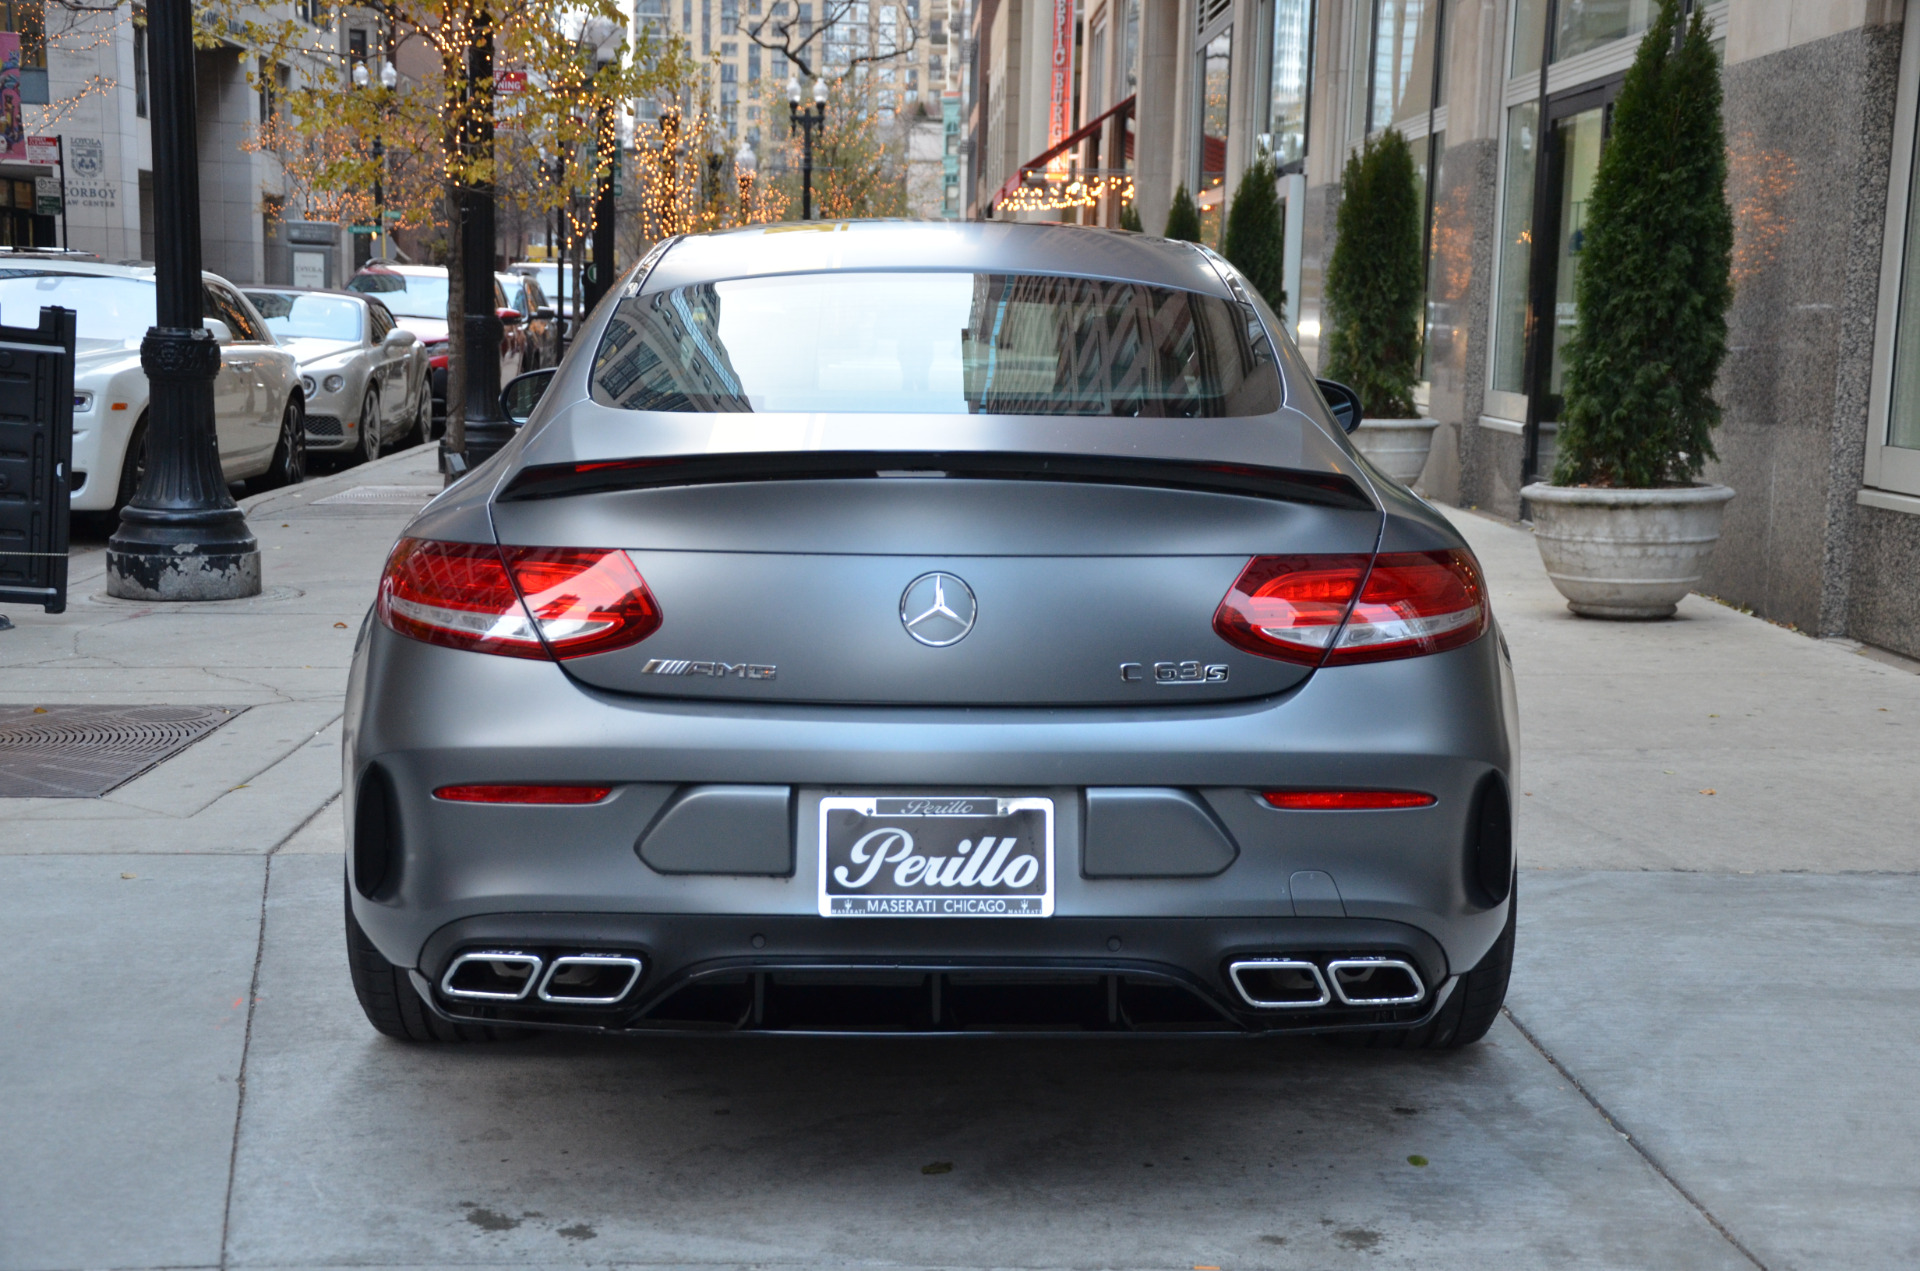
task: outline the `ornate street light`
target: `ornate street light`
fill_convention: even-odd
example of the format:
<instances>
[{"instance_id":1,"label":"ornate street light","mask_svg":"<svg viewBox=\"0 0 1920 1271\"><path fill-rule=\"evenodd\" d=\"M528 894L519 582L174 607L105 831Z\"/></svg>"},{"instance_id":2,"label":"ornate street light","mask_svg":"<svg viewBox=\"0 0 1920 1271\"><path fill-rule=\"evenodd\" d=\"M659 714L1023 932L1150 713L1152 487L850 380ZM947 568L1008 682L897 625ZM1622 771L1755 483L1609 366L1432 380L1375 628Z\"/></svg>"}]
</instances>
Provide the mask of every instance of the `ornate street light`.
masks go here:
<instances>
[{"instance_id":1,"label":"ornate street light","mask_svg":"<svg viewBox=\"0 0 1920 1271\"><path fill-rule=\"evenodd\" d=\"M828 91L825 79L816 77L812 96L814 105L810 110L801 110L802 91L798 75L790 77L787 86L787 93L790 105L790 136L795 126L803 129L802 188L802 220L811 220L811 181L814 132L824 124Z\"/></svg>"},{"instance_id":2,"label":"ornate street light","mask_svg":"<svg viewBox=\"0 0 1920 1271\"><path fill-rule=\"evenodd\" d=\"M370 151L377 165L374 194L376 216L374 234L379 250L379 259L391 259L391 243L384 212L384 182L385 152L383 129L373 139ZM397 84L397 71L392 61L383 61L378 77L381 88L390 94ZM356 88L364 89L368 87L371 79L366 65L363 61L354 66L351 78ZM384 122L389 103L383 99L380 112Z\"/></svg>"},{"instance_id":3,"label":"ornate street light","mask_svg":"<svg viewBox=\"0 0 1920 1271\"><path fill-rule=\"evenodd\" d=\"M215 429L213 384L221 365L221 348L203 322L192 0L150 0L147 10L154 193L156 320L141 342L141 363L150 385L144 473L107 548L106 581L109 596L172 601L233 599L261 592L261 555L243 514L231 498L221 468Z\"/></svg>"}]
</instances>

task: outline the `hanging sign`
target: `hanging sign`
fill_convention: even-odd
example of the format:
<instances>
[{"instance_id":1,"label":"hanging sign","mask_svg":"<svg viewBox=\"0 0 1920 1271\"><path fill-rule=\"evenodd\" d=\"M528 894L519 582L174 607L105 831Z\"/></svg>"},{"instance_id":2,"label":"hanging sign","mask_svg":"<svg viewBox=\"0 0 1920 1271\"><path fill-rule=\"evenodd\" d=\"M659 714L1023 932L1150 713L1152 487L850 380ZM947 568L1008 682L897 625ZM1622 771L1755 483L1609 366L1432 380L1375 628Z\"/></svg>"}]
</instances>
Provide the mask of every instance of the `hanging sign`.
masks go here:
<instances>
[{"instance_id":1,"label":"hanging sign","mask_svg":"<svg viewBox=\"0 0 1920 1271\"><path fill-rule=\"evenodd\" d=\"M25 140L25 162L38 165L55 166L60 162L60 145L59 138L54 136L27 136Z\"/></svg>"},{"instance_id":2,"label":"hanging sign","mask_svg":"<svg viewBox=\"0 0 1920 1271\"><path fill-rule=\"evenodd\" d=\"M498 74L498 92L503 93L519 93L526 89L528 81L528 73L523 71L505 71Z\"/></svg>"},{"instance_id":3,"label":"hanging sign","mask_svg":"<svg viewBox=\"0 0 1920 1271\"><path fill-rule=\"evenodd\" d=\"M1048 140L1049 147L1064 139L1070 131L1072 79L1072 60L1074 37L1074 0L1052 0L1052 48L1050 64L1050 86Z\"/></svg>"}]
</instances>

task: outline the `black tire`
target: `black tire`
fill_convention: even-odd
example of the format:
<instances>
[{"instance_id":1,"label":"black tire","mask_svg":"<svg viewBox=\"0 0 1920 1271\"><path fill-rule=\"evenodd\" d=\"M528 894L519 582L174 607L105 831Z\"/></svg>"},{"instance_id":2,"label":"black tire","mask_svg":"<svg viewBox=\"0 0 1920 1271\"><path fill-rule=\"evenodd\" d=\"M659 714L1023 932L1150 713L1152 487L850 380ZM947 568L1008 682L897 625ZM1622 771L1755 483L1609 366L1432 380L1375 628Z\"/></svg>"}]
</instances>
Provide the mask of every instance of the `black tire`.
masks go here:
<instances>
[{"instance_id":1,"label":"black tire","mask_svg":"<svg viewBox=\"0 0 1920 1271\"><path fill-rule=\"evenodd\" d=\"M358 462L369 463L380 458L382 441L377 389L370 386L363 400L359 425L359 436L356 452Z\"/></svg>"},{"instance_id":2,"label":"black tire","mask_svg":"<svg viewBox=\"0 0 1920 1271\"><path fill-rule=\"evenodd\" d=\"M146 451L147 419L144 413L131 431L122 464L112 513L116 517L136 493L145 468Z\"/></svg>"},{"instance_id":3,"label":"black tire","mask_svg":"<svg viewBox=\"0 0 1920 1271\"><path fill-rule=\"evenodd\" d=\"M1488 1032L1502 1008L1509 983L1515 948L1517 897L1510 897L1508 918L1499 939L1474 969L1464 974L1443 1007L1429 1022L1417 1028L1337 1035L1330 1039L1342 1045L1361 1049L1452 1050L1477 1042Z\"/></svg>"},{"instance_id":4,"label":"black tire","mask_svg":"<svg viewBox=\"0 0 1920 1271\"><path fill-rule=\"evenodd\" d=\"M304 482L307 471L307 455L303 407L299 398L291 397L284 408L280 433L269 468L257 481L261 489L276 489Z\"/></svg>"},{"instance_id":5,"label":"black tire","mask_svg":"<svg viewBox=\"0 0 1920 1271\"><path fill-rule=\"evenodd\" d=\"M360 1004L372 1028L387 1036L408 1042L472 1043L511 1040L527 1036L529 1030L452 1023L437 1016L423 1003L406 970L395 966L384 958L356 922L349 896L345 906L345 929L351 979Z\"/></svg>"}]
</instances>

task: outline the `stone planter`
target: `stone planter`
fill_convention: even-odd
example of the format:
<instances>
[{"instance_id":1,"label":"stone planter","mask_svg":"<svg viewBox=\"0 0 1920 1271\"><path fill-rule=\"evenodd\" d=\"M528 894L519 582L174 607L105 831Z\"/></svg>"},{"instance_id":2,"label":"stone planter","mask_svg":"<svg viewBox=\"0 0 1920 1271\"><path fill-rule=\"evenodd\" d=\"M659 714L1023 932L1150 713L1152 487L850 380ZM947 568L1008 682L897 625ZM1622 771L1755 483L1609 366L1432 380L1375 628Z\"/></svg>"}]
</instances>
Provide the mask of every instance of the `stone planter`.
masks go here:
<instances>
[{"instance_id":1,"label":"stone planter","mask_svg":"<svg viewBox=\"0 0 1920 1271\"><path fill-rule=\"evenodd\" d=\"M1523 488L1520 496L1532 505L1535 541L1552 583L1568 600L1571 611L1585 616L1615 619L1657 619L1671 616L1680 601L1698 582L1720 534L1724 507L1736 492L1726 486L1708 485L1670 489L1613 489L1553 486L1536 482Z\"/></svg>"},{"instance_id":2,"label":"stone planter","mask_svg":"<svg viewBox=\"0 0 1920 1271\"><path fill-rule=\"evenodd\" d=\"M1426 464L1434 432L1439 422L1433 419L1372 419L1368 418L1350 435L1355 448L1379 469L1394 480L1404 485L1410 485L1419 478Z\"/></svg>"}]
</instances>

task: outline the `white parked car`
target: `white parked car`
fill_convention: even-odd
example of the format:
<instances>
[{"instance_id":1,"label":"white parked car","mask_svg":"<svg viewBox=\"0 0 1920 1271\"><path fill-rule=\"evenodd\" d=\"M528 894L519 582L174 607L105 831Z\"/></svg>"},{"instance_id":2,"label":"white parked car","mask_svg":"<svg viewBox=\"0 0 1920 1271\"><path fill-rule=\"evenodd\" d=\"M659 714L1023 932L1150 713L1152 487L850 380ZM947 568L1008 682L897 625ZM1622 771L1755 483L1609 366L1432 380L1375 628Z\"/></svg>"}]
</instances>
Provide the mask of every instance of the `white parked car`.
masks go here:
<instances>
[{"instance_id":1,"label":"white parked car","mask_svg":"<svg viewBox=\"0 0 1920 1271\"><path fill-rule=\"evenodd\" d=\"M69 307L77 315L71 508L77 511L111 511L134 494L143 464L150 387L140 364L139 345L156 318L153 268L25 256L8 258L0 267L0 318L14 324L34 324L43 306ZM222 366L214 386L216 434L223 473L229 482L261 477L270 486L301 482L305 475L304 405L293 354L280 346L257 311L233 285L213 274L203 274L205 323L221 344Z\"/></svg>"},{"instance_id":2,"label":"white parked car","mask_svg":"<svg viewBox=\"0 0 1920 1271\"><path fill-rule=\"evenodd\" d=\"M401 326L381 301L358 293L277 287L249 287L245 292L281 345L297 357L304 401L307 445L310 451L353 451L361 460L373 460L388 446L423 441L432 429L432 402L427 349L414 332Z\"/></svg>"},{"instance_id":3,"label":"white parked car","mask_svg":"<svg viewBox=\"0 0 1920 1271\"><path fill-rule=\"evenodd\" d=\"M370 262L345 285L349 291L377 297L401 325L415 334L425 343L429 361L435 417L444 418L448 357L449 277L445 266L406 265L380 260ZM520 374L525 358L526 333L518 315L508 321L509 300L496 278L494 302L505 323L501 349L501 384Z\"/></svg>"}]
</instances>

